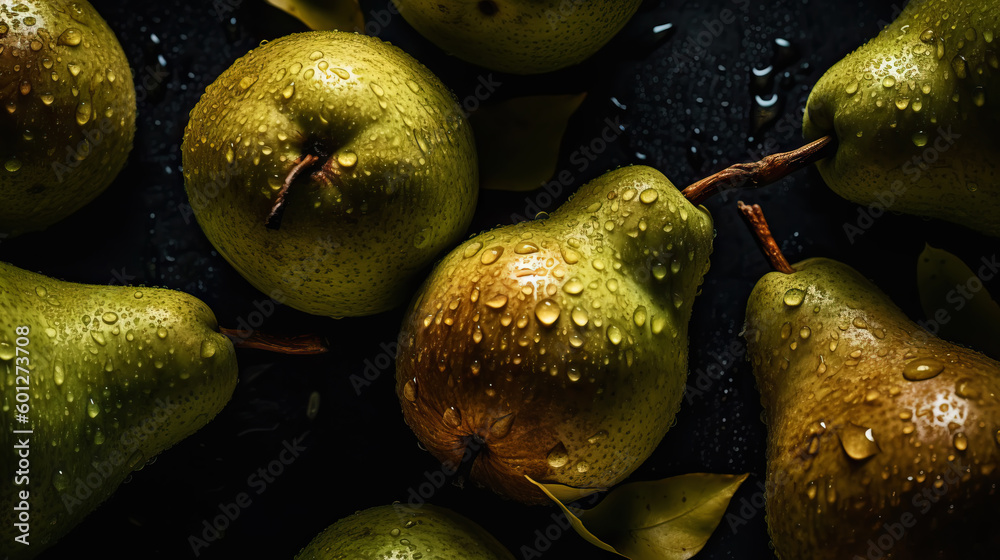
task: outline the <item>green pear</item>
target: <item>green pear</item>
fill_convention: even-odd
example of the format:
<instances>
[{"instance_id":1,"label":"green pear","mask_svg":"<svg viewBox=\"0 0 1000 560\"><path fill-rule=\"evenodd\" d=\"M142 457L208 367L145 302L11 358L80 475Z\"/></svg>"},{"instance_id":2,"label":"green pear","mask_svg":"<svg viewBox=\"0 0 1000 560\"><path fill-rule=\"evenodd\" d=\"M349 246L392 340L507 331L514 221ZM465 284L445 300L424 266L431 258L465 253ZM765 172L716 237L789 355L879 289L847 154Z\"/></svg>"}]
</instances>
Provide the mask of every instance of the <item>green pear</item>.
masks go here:
<instances>
[{"instance_id":1,"label":"green pear","mask_svg":"<svg viewBox=\"0 0 1000 560\"><path fill-rule=\"evenodd\" d=\"M1000 542L991 525L1000 506L1000 363L971 350L936 338L908 319L889 298L850 266L827 259L810 259L792 266L793 273L771 272L759 280L748 301L745 334L768 429L767 458L767 518L773 544L780 559L860 559L993 558Z\"/></svg>"},{"instance_id":2,"label":"green pear","mask_svg":"<svg viewBox=\"0 0 1000 560\"><path fill-rule=\"evenodd\" d=\"M0 364L5 387L0 397L4 428L0 436L4 457L0 462L0 476L5 482L0 488L0 533L4 551L14 558L32 557L59 539L112 494L130 472L205 425L228 402L238 379L233 344L219 332L212 311L201 301L184 293L162 289L81 285L53 279L0 263Z\"/></svg>"},{"instance_id":3,"label":"green pear","mask_svg":"<svg viewBox=\"0 0 1000 560\"><path fill-rule=\"evenodd\" d=\"M378 313L403 303L412 291L416 274L462 237L471 220L478 193L478 172L472 129L452 94L430 71L399 49L372 37L333 31L299 33L268 42L239 59L210 85L191 113L182 146L186 188L196 220L219 253L254 286L281 302L308 313L340 317ZM269 221L281 207L280 228Z\"/></svg>"},{"instance_id":4,"label":"green pear","mask_svg":"<svg viewBox=\"0 0 1000 560\"><path fill-rule=\"evenodd\" d=\"M386 559L411 560L425 559L446 560L513 560L513 556L489 533L476 523L448 509L427 504L414 508L400 504L368 508L338 521L322 532L300 551L295 560L331 560L345 558L353 560L377 560Z\"/></svg>"},{"instance_id":5,"label":"green pear","mask_svg":"<svg viewBox=\"0 0 1000 560\"><path fill-rule=\"evenodd\" d=\"M136 98L128 61L112 30L86 0L24 0L0 3L0 102L6 110L0 112L0 194L5 202L0 209L0 233L10 236L43 229L80 209L104 191L125 165L135 130Z\"/></svg>"},{"instance_id":6,"label":"green pear","mask_svg":"<svg viewBox=\"0 0 1000 560\"><path fill-rule=\"evenodd\" d=\"M708 268L713 236L713 221L704 207L695 207L659 172L646 166L616 169L588 183L548 218L489 230L462 243L439 263L417 294L403 322L397 359L397 391L406 421L433 456L455 469L471 467L470 478L501 494L526 503L546 503L547 497L524 476L540 482L582 488L605 488L622 480L648 457L670 427L679 408L687 373L687 328L697 290Z\"/></svg>"},{"instance_id":7,"label":"green pear","mask_svg":"<svg viewBox=\"0 0 1000 560\"><path fill-rule=\"evenodd\" d=\"M996 161L1000 160L1000 144L995 137L1000 126L1000 70L997 65L1000 46L993 38L1000 33L1000 5L991 0L912 0L894 21L875 38L837 63L821 77L809 97L803 123L804 137L809 140L833 134L839 143L835 154L817 163L824 181L839 195L862 205L875 204L894 211L933 217L961 224L990 235L1000 235L1000 182Z\"/></svg>"},{"instance_id":8,"label":"green pear","mask_svg":"<svg viewBox=\"0 0 1000 560\"><path fill-rule=\"evenodd\" d=\"M534 74L552 71L579 63L595 53L620 31L637 10L642 0L598 0L570 2L566 0L485 0L479 1L395 0L394 4L400 13L419 33L450 54L469 62L494 70L517 74Z\"/></svg>"}]
</instances>

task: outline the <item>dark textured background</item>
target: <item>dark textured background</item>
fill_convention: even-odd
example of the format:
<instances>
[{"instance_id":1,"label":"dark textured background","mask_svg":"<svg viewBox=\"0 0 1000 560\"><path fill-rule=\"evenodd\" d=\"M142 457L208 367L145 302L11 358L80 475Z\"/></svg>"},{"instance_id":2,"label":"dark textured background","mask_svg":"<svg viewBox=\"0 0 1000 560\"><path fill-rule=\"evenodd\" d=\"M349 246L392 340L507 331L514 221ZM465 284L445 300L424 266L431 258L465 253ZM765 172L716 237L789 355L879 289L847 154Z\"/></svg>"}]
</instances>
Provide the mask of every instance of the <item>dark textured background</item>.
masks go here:
<instances>
[{"instance_id":1,"label":"dark textured background","mask_svg":"<svg viewBox=\"0 0 1000 560\"><path fill-rule=\"evenodd\" d=\"M242 350L240 381L230 405L209 425L129 478L112 498L43 557L47 559L107 550L106 557L191 558L188 536L202 533L202 520L219 515L218 506L247 491L253 499L220 539L201 551L202 558L263 557L289 558L323 528L356 510L403 500L439 466L402 422L391 366L358 395L348 379L371 364L386 364L382 345L394 341L403 311L339 321L280 308L263 325L269 332L321 332L330 337L332 352L320 357L287 357ZM623 33L596 57L577 68L535 77L493 76L504 84L491 101L535 92L590 93L566 134L558 169L570 169L574 180L558 201L584 182L616 166L639 162L657 167L681 187L724 166L800 146L800 117L809 89L828 67L878 32L900 9L888 0L821 1L811 0L721 0L714 2L647 1ZM75 282L147 284L187 291L209 303L223 325L235 325L266 300L217 255L194 222L187 222L179 208L184 201L179 148L187 116L206 86L237 58L262 41L305 29L298 22L258 0L174 0L131 2L97 0L93 3L117 34L134 69L139 93L138 132L128 166L104 195L79 213L46 231L1 243L0 258L19 266ZM648 480L689 472L751 472L699 559L771 558L761 504L765 433L758 397L740 336L746 299L755 281L769 269L739 218L733 195L708 201L718 232L711 268L695 307L691 331L690 386L707 370L698 391L689 393L674 427L631 480ZM904 216L886 215L852 245L842 227L857 218L857 206L835 197L811 168L760 191L740 193L739 198L763 204L776 234L791 262L815 255L843 259L879 284L914 318L920 318L915 285L916 258L927 241L975 262L993 242L956 226ZM487 527L520 559L547 528L556 509L508 503L483 490L446 484L430 501L456 509ZM366 14L383 14L369 27L429 65L462 99L471 93L483 71L442 54L397 16L385 17L386 0L362 2ZM537 201L537 193L483 193L471 232L506 223ZM258 496L247 477L279 456L284 443L305 434L304 452ZM569 155L601 134L605 118L620 119L626 130L582 172ZM613 558L566 532L541 555L547 558ZM305 415L311 393L319 392L321 405L314 420ZM711 28L717 31L703 49L691 41ZM725 8L736 14L733 24L717 24ZM654 27L668 22L672 27L655 35ZM760 78L752 70L774 69Z\"/></svg>"}]
</instances>

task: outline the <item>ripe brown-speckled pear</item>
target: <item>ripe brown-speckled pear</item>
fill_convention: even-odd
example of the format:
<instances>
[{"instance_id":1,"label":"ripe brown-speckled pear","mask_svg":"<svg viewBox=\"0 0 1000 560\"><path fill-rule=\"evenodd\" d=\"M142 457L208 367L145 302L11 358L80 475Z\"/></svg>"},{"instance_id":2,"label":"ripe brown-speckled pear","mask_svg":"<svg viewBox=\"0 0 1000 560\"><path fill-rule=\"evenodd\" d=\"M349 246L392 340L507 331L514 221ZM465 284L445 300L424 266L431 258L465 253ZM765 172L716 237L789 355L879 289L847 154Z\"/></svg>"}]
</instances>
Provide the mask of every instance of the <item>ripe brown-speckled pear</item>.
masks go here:
<instances>
[{"instance_id":1,"label":"ripe brown-speckled pear","mask_svg":"<svg viewBox=\"0 0 1000 560\"><path fill-rule=\"evenodd\" d=\"M4 108L0 115L0 234L12 235L41 230L79 210L106 189L126 163L135 130L136 100L131 72L125 55L112 30L86 0L24 0L0 3L0 103Z\"/></svg>"},{"instance_id":2,"label":"ripe brown-speckled pear","mask_svg":"<svg viewBox=\"0 0 1000 560\"><path fill-rule=\"evenodd\" d=\"M546 503L544 494L524 478L581 488L604 488L621 481L649 456L672 423L679 408L687 373L687 329L695 295L708 268L713 236L712 218L703 207L695 207L659 172L646 166L616 169L588 183L548 218L490 230L466 241L445 257L427 279L404 318L397 361L397 391L406 421L432 455L456 469L471 469L471 479L513 499L529 503Z\"/></svg>"},{"instance_id":3,"label":"ripe brown-speckled pear","mask_svg":"<svg viewBox=\"0 0 1000 560\"><path fill-rule=\"evenodd\" d=\"M972 350L945 342L925 332L857 271L836 261L816 258L793 265L794 273L770 272L757 283L748 302L746 325L748 352L761 394L768 431L767 458L767 521L777 555L783 559L843 560L853 558L918 559L994 557L1000 542L993 528L1000 503L1000 364Z\"/></svg>"},{"instance_id":4,"label":"ripe brown-speckled pear","mask_svg":"<svg viewBox=\"0 0 1000 560\"><path fill-rule=\"evenodd\" d=\"M839 143L836 154L816 164L824 180L837 194L860 204L874 204L889 210L937 218L958 223L989 235L1000 236L1000 99L1000 4L993 0L911 0L898 18L875 38L836 64L819 80L809 98L802 128L807 141L832 133Z\"/></svg>"},{"instance_id":5,"label":"ripe brown-speckled pear","mask_svg":"<svg viewBox=\"0 0 1000 560\"><path fill-rule=\"evenodd\" d=\"M241 58L213 82L191 112L182 147L186 189L196 219L218 252L257 288L280 302L309 313L339 317L382 312L404 302L416 284L416 274L462 237L471 220L478 194L477 160L471 128L452 94L431 72L403 51L378 39L351 33L324 31L289 35L262 45Z\"/></svg>"},{"instance_id":6,"label":"ripe brown-speckled pear","mask_svg":"<svg viewBox=\"0 0 1000 560\"><path fill-rule=\"evenodd\" d=\"M432 559L439 560L513 560L513 556L489 533L476 523L448 509L428 504L415 508L400 504L369 508L339 520L321 533L299 552L295 560L332 560L336 559L369 560L393 559L404 560Z\"/></svg>"},{"instance_id":7,"label":"ripe brown-speckled pear","mask_svg":"<svg viewBox=\"0 0 1000 560\"><path fill-rule=\"evenodd\" d=\"M594 54L622 29L641 4L641 0L594 0L578 1L556 0L394 0L394 4L405 19L422 35L450 54L467 61L490 69L517 74L534 74L552 71L579 63Z\"/></svg>"},{"instance_id":8,"label":"ripe brown-speckled pear","mask_svg":"<svg viewBox=\"0 0 1000 560\"><path fill-rule=\"evenodd\" d=\"M237 381L237 366L232 342L219 332L213 313L201 300L173 290L132 287L83 285L59 281L0 262L0 368L6 387L0 394L0 410L5 411L0 443L6 451L0 463L0 535L3 552L14 559L32 558L57 541L113 493L129 473L207 424L229 401ZM24 500L28 505L26 546L14 540L25 532L16 524L24 521L16 507ZM28 468L22 468L19 448L27 451ZM15 413L25 415L27 422L15 424ZM13 434L17 428L31 430L30 434Z\"/></svg>"}]
</instances>

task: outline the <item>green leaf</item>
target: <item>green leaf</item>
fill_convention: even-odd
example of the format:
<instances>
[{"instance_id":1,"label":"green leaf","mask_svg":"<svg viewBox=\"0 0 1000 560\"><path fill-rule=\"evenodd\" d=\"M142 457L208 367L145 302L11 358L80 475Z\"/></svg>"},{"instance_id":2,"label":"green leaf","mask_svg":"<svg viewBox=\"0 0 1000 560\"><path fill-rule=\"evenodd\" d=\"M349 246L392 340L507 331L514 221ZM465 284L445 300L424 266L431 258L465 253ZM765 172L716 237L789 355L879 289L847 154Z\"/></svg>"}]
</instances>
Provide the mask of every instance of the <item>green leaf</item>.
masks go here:
<instances>
[{"instance_id":1,"label":"green leaf","mask_svg":"<svg viewBox=\"0 0 1000 560\"><path fill-rule=\"evenodd\" d=\"M686 560L700 551L721 520L735 491L748 475L724 475L701 473L693 473L655 481L630 483L616 488L599 504L591 510L572 512L548 490L550 485L540 484L528 478L562 508L574 529L586 540L603 549L633 560Z\"/></svg>"},{"instance_id":2,"label":"green leaf","mask_svg":"<svg viewBox=\"0 0 1000 560\"><path fill-rule=\"evenodd\" d=\"M270 4L286 12L300 20L313 30L363 31L365 24L362 12L358 0L265 0Z\"/></svg>"},{"instance_id":3,"label":"green leaf","mask_svg":"<svg viewBox=\"0 0 1000 560\"><path fill-rule=\"evenodd\" d=\"M926 245L918 260L917 271L917 281L921 304L926 318L940 326L937 335L944 339L969 346L996 359L1000 358L1000 307L984 287L982 280L959 258L947 251Z\"/></svg>"},{"instance_id":4,"label":"green leaf","mask_svg":"<svg viewBox=\"0 0 1000 560\"><path fill-rule=\"evenodd\" d=\"M570 117L579 107L587 94L583 93L572 95L549 95L521 97L483 108L469 118L475 134L480 166L481 188L500 190L525 191L538 188L553 176L556 170L560 144Z\"/></svg>"}]
</instances>

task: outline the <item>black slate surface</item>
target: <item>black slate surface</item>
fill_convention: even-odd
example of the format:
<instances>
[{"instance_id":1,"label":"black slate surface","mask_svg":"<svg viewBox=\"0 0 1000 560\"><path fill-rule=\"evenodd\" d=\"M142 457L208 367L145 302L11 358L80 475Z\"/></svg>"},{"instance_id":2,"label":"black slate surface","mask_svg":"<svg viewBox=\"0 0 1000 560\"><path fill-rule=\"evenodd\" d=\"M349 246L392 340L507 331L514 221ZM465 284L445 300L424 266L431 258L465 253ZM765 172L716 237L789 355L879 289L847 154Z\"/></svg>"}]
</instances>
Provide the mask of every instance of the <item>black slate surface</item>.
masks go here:
<instances>
[{"instance_id":1,"label":"black slate surface","mask_svg":"<svg viewBox=\"0 0 1000 560\"><path fill-rule=\"evenodd\" d=\"M441 466L423 450L402 420L388 358L403 311L337 321L278 307L262 327L273 332L320 332L328 335L333 351L319 357L290 357L240 351L240 381L231 404L208 426L134 474L109 501L42 557L59 558L103 550L106 557L180 558L291 557L324 527L354 511L409 498ZM617 166L639 162L659 168L680 187L728 165L801 145L801 112L811 87L829 66L874 35L900 10L889 0L820 1L814 0L725 0L690 3L650 0L610 46L582 66L539 77L493 75L502 84L491 101L532 93L590 93L569 127L558 166L574 178L552 202L537 193L483 192L471 232L511 222L511 215L553 209L581 184ZM0 260L75 282L151 284L186 291L208 302L224 326L248 319L267 298L249 285L213 249L191 217L185 215L179 148L188 113L210 81L257 43L306 28L259 0L174 0L135 2L93 1L118 36L135 71L139 102L138 133L128 166L107 192L85 209L47 231L0 243ZM718 229L712 265L695 306L690 338L690 391L672 430L631 480L649 480L693 471L751 473L698 559L771 558L762 506L765 431L758 397L740 333L747 295L768 267L739 217L733 194L708 201ZM835 196L811 168L760 191L738 193L738 198L763 204L776 235L791 262L815 255L847 261L882 287L914 318L920 317L915 285L916 258L926 241L975 261L995 244L958 226L889 213L851 243L842 226L858 218L858 207ZM611 558L553 522L554 509L507 503L487 491L445 483L430 500L455 509L487 527L519 558ZM379 1L361 1L373 32L405 49L429 66L462 98L472 93L484 71L442 54ZM203 537L204 525L245 492L252 498L218 539L195 552L188 537ZM608 118L625 129L585 166L574 152L600 135ZM302 451L270 482L256 475L298 437ZM371 367L378 377L358 395L349 378ZM306 417L307 402L315 391L321 396L318 416ZM762 78L752 71L774 68Z\"/></svg>"}]
</instances>

